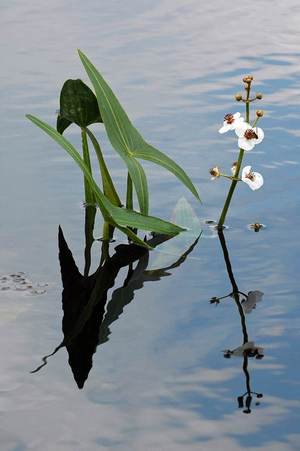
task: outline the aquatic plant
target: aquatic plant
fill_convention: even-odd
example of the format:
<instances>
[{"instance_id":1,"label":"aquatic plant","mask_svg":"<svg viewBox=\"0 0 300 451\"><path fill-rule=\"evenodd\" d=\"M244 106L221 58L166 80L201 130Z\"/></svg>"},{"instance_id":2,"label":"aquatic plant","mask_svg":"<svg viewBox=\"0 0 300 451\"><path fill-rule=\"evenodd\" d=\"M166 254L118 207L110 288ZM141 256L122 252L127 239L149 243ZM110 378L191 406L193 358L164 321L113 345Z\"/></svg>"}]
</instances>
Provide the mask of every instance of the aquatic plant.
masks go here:
<instances>
[{"instance_id":1,"label":"aquatic plant","mask_svg":"<svg viewBox=\"0 0 300 451\"><path fill-rule=\"evenodd\" d=\"M146 142L139 132L131 123L125 111L109 86L91 62L80 50L79 57L94 88L95 93L80 80L68 80L64 83L60 97L60 110L57 120L56 129L34 116L26 115L29 119L46 133L54 140L73 158L84 174L85 200L87 205L97 204L104 219L103 239L108 240L113 237L114 227L125 233L132 241L143 246L150 247L136 234L139 229L173 236L184 230L182 227L149 215L149 196L147 179L143 168L138 160L148 160L163 167L174 174L192 193L200 201L198 193L192 182L184 170L169 157ZM104 159L99 142L88 126L92 124L103 122L109 140L112 146L122 159L127 168L127 187L125 207L118 194ZM62 134L73 122L81 128L82 148L82 156L72 144ZM102 182L102 190L98 185L93 176L88 144L88 138L91 142L98 158ZM133 193L134 189L138 200L139 211L134 210ZM89 222L93 228L94 221L92 215Z\"/></svg>"},{"instance_id":2,"label":"aquatic plant","mask_svg":"<svg viewBox=\"0 0 300 451\"><path fill-rule=\"evenodd\" d=\"M264 137L264 133L262 129L257 126L258 121L264 114L262 110L257 110L255 119L251 126L250 119L250 104L256 100L262 100L262 95L260 92L251 98L251 89L253 80L253 76L249 75L242 78L245 85L246 96L244 98L240 93L235 96L236 101L245 103L245 120L239 112L233 114L229 113L225 115L223 125L219 130L220 135L230 131L234 131L238 138L239 155L237 160L232 164L231 171L231 175L222 173L218 166L213 167L210 171L212 181L223 176L231 181L231 183L218 223L218 228L223 229L226 217L232 198L234 192L238 182L242 181L248 185L252 190L258 190L264 183L263 177L260 173L252 171L252 167L249 165L244 167L240 176L241 167L245 151L249 152L257 145L261 143Z\"/></svg>"}]
</instances>

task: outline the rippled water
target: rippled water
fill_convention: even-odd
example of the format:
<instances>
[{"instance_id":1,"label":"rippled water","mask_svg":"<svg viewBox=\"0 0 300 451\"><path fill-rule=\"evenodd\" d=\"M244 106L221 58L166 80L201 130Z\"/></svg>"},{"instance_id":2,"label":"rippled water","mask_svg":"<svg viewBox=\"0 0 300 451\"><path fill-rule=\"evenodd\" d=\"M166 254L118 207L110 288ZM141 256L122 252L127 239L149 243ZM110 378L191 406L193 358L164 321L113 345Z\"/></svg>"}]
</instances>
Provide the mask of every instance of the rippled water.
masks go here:
<instances>
[{"instance_id":1,"label":"rippled water","mask_svg":"<svg viewBox=\"0 0 300 451\"><path fill-rule=\"evenodd\" d=\"M299 244L299 200L300 6L296 0L252 3L184 0L87 2L54 0L50 2L1 1L1 41L2 68L0 72L1 114L1 239L0 276L5 277L21 272L36 286L48 284L37 296L13 289L1 291L0 346L2 369L0 378L1 444L2 451L41 450L57 451L130 450L298 450L300 446L299 423L299 347L300 313L298 296ZM38 373L30 374L62 340L61 278L58 257L57 230L60 223L79 270L83 271L84 240L81 174L66 155L23 118L30 112L54 124L59 92L64 79L85 77L75 50L78 46L86 53L109 81L136 125L147 139L182 164L198 187L204 204L198 205L172 175L145 163L153 193L151 198L152 214L171 217L175 205L183 195L190 203L204 230L199 242L183 262L170 268L192 240L170 242L152 253L149 264L125 294L116 290L122 286L126 271L120 270L115 286L108 294L108 301L121 298L121 304L109 303L97 351L93 356L93 366L82 390L78 389L69 366L65 348L59 350ZM225 233L228 257L226 262L218 235L204 220L217 220L227 188L226 180L209 181L208 169L216 163L225 168L236 158L234 138L217 134L224 114L237 109L232 96L241 89L241 76L251 72L255 78L255 89L265 94L259 106L267 112L262 123L267 137L246 159L266 178L263 189L253 193L245 186L240 186L227 221L229 228ZM213 305L209 299L228 295L232 289L226 266L229 259L238 289L245 293L258 290L265 294L252 312L244 315L232 297ZM264 349L264 359L234 355L226 360L222 351L240 348L245 337L245 322L249 341ZM100 131L107 158L118 187L124 182L123 168ZM238 398L247 392L247 384L263 398L253 396L250 415L238 407ZM255 222L265 223L266 228L258 233L249 230L248 225ZM97 268L100 245L95 244L93 254ZM67 134L78 145L79 138L75 129ZM163 274L148 271L164 267Z\"/></svg>"}]
</instances>

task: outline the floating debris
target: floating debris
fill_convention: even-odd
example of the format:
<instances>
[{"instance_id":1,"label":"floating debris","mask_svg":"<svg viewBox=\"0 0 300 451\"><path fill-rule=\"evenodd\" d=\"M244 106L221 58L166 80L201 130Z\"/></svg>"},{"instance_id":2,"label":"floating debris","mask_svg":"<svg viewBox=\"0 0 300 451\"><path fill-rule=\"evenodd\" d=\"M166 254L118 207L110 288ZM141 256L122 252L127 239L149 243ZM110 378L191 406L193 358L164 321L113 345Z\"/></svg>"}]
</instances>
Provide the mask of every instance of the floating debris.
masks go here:
<instances>
[{"instance_id":1,"label":"floating debris","mask_svg":"<svg viewBox=\"0 0 300 451\"><path fill-rule=\"evenodd\" d=\"M24 292L29 295L40 295L46 293L46 288L49 284L40 282L34 283L29 279L26 276L24 272L18 272L16 273L11 273L7 275L0 275L0 291L13 291Z\"/></svg>"}]
</instances>

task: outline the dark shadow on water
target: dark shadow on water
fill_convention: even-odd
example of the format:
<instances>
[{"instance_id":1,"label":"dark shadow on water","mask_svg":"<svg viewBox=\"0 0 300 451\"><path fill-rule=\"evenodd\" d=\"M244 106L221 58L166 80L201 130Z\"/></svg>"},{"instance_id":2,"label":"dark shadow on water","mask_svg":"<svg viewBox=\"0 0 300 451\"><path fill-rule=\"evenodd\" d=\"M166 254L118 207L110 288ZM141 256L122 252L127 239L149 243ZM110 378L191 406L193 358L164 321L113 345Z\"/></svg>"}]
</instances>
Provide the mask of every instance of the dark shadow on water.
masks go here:
<instances>
[{"instance_id":1,"label":"dark shadow on water","mask_svg":"<svg viewBox=\"0 0 300 451\"><path fill-rule=\"evenodd\" d=\"M84 276L80 273L72 254L64 237L62 230L59 226L58 240L59 250L59 258L63 289L62 296L63 318L62 322L63 340L52 353L43 357L43 363L31 373L36 373L47 364L48 358L58 352L61 348L66 347L69 358L69 364L78 387L82 389L93 365L93 355L96 351L97 346L108 341L110 333L110 325L120 317L124 309L134 298L136 291L142 288L145 282L158 282L161 278L172 275L168 271L181 265L196 245L199 239L198 237L187 251L172 264L166 267L153 270L147 270L149 259L149 252L146 248L133 244L120 244L115 247L113 255L109 257L109 243L103 243L99 267L92 275L88 275L91 262L91 249L92 241L90 235L86 233L85 262ZM127 273L121 287L114 290L106 307L108 292L114 285L121 268L127 268ZM169 239L168 235L156 235L147 241L150 246L155 247Z\"/></svg>"}]
</instances>

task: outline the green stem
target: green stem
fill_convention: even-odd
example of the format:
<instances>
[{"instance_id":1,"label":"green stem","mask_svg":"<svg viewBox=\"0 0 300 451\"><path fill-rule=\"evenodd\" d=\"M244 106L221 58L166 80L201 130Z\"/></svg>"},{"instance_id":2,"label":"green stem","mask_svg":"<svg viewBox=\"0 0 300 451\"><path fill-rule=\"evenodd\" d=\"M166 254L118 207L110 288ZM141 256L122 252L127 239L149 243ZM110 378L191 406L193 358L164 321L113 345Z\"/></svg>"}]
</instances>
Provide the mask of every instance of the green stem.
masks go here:
<instances>
[{"instance_id":1,"label":"green stem","mask_svg":"<svg viewBox=\"0 0 300 451\"><path fill-rule=\"evenodd\" d=\"M126 208L130 210L133 210L133 185L131 177L128 171L127 178L127 184L126 201Z\"/></svg>"},{"instance_id":2,"label":"green stem","mask_svg":"<svg viewBox=\"0 0 300 451\"><path fill-rule=\"evenodd\" d=\"M109 223L105 221L103 225L103 231L102 240L105 241L109 241L110 237L110 225Z\"/></svg>"},{"instance_id":3,"label":"green stem","mask_svg":"<svg viewBox=\"0 0 300 451\"><path fill-rule=\"evenodd\" d=\"M92 174L92 171L88 146L86 130L83 127L81 130L82 145L83 155L83 159L91 174ZM94 194L85 176L84 178L85 202L87 205L89 204L93 204L95 203Z\"/></svg>"},{"instance_id":4,"label":"green stem","mask_svg":"<svg viewBox=\"0 0 300 451\"><path fill-rule=\"evenodd\" d=\"M235 174L229 189L220 217L218 224L218 228L222 230L226 217L232 198L234 192L239 178L239 174L244 154L244 149L240 149L239 154L238 160L236 166ZM249 123L250 113L250 105L249 100L251 85L249 82L247 90L246 107L246 122Z\"/></svg>"},{"instance_id":5,"label":"green stem","mask_svg":"<svg viewBox=\"0 0 300 451\"><path fill-rule=\"evenodd\" d=\"M218 224L218 228L222 228L224 224L228 209L229 209L230 204L234 191L239 180L239 172L241 167L242 159L243 161L244 150L240 148L240 151L238 159L236 166L236 170L234 175L234 179L233 179L226 199L224 205Z\"/></svg>"}]
</instances>

